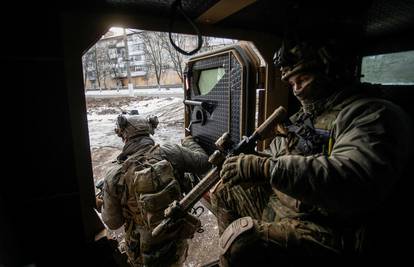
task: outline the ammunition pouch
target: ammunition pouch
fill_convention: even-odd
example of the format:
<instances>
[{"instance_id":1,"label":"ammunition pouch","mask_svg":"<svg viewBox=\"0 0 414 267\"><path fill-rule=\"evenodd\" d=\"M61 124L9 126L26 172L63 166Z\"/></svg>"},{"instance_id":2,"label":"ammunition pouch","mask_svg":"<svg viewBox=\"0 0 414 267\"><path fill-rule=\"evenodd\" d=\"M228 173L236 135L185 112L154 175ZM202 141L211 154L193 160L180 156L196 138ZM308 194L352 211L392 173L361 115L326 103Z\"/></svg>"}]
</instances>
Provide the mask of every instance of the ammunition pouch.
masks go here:
<instances>
[{"instance_id":1,"label":"ammunition pouch","mask_svg":"<svg viewBox=\"0 0 414 267\"><path fill-rule=\"evenodd\" d=\"M161 222L164 218L164 210L168 207L169 203L173 202L181 197L181 193L180 189L179 184L176 180L171 180L167 186L160 191L156 193L145 194L141 194L137 193L137 197L140 209L145 223L147 227L151 230Z\"/></svg>"},{"instance_id":2,"label":"ammunition pouch","mask_svg":"<svg viewBox=\"0 0 414 267\"><path fill-rule=\"evenodd\" d=\"M134 176L133 185L134 183L134 190L137 195L138 200L141 194L145 194L158 192L171 182L174 178L173 169L170 163L166 160L162 160L150 165L145 168L138 171L135 171Z\"/></svg>"}]
</instances>

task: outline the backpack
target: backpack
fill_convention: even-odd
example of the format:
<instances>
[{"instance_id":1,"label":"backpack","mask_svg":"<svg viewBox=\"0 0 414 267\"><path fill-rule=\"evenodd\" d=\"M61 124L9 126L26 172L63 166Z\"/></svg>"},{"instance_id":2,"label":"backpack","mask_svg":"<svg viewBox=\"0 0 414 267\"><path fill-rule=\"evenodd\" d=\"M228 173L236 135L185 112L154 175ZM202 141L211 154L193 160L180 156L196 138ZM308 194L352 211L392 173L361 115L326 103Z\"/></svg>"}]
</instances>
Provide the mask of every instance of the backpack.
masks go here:
<instances>
[{"instance_id":1,"label":"backpack","mask_svg":"<svg viewBox=\"0 0 414 267\"><path fill-rule=\"evenodd\" d=\"M164 211L170 203L181 198L181 190L178 182L174 176L173 168L170 162L164 159L156 153L159 147L158 145L151 148L150 150L143 154L139 151L128 158L123 164L121 171L121 175L118 185L123 188L123 194L121 200L124 217L133 221L141 227L143 227L149 232L164 219Z\"/></svg>"},{"instance_id":2,"label":"backpack","mask_svg":"<svg viewBox=\"0 0 414 267\"><path fill-rule=\"evenodd\" d=\"M175 200L181 199L182 195L179 183L174 176L174 170L170 162L162 158L158 144L146 152L138 151L132 155L123 163L119 173L119 180L117 184L121 194L121 198L122 212L125 219L125 239L128 247L127 252L129 259L133 259L134 262L142 262L148 264L158 259L171 258L167 255L175 250L175 245L182 241L179 240L190 238L200 226L200 221L196 218L188 214L179 223L177 228L173 228L168 231L155 237L152 236L151 232L164 218L164 210Z\"/></svg>"}]
</instances>

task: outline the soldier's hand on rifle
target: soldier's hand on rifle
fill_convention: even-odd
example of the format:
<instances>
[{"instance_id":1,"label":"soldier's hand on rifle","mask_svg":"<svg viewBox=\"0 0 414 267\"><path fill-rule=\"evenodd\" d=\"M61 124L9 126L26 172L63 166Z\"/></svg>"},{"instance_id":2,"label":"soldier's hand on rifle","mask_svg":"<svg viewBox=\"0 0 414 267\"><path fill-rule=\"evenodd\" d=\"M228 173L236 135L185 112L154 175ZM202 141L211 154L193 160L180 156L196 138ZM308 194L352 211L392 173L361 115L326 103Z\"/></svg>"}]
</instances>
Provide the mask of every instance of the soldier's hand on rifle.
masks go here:
<instances>
[{"instance_id":1,"label":"soldier's hand on rifle","mask_svg":"<svg viewBox=\"0 0 414 267\"><path fill-rule=\"evenodd\" d=\"M96 197L96 207L99 213L100 211L101 213L101 209L103 204L103 195L104 179L100 179L95 185L95 187L100 191L95 195Z\"/></svg>"},{"instance_id":2,"label":"soldier's hand on rifle","mask_svg":"<svg viewBox=\"0 0 414 267\"><path fill-rule=\"evenodd\" d=\"M198 218L186 212L185 212L179 217L174 219L170 218L167 220L165 220L153 230L152 234L153 236L164 235L174 235L179 238L184 239L192 238L193 234L201 227L201 223ZM159 227L163 224L161 228Z\"/></svg>"},{"instance_id":3,"label":"soldier's hand on rifle","mask_svg":"<svg viewBox=\"0 0 414 267\"><path fill-rule=\"evenodd\" d=\"M169 226L173 229L175 229L175 231L180 238L185 239L192 238L195 232L201 227L201 223L199 219L194 216L187 213L184 217L179 219L173 223L173 226Z\"/></svg>"},{"instance_id":4,"label":"soldier's hand on rifle","mask_svg":"<svg viewBox=\"0 0 414 267\"><path fill-rule=\"evenodd\" d=\"M266 157L262 157L254 155L250 155L240 154L240 155L227 158L223 164L222 169L220 173L221 178L224 183L229 183L230 185L250 180L251 181L262 181L270 179L270 159Z\"/></svg>"}]
</instances>

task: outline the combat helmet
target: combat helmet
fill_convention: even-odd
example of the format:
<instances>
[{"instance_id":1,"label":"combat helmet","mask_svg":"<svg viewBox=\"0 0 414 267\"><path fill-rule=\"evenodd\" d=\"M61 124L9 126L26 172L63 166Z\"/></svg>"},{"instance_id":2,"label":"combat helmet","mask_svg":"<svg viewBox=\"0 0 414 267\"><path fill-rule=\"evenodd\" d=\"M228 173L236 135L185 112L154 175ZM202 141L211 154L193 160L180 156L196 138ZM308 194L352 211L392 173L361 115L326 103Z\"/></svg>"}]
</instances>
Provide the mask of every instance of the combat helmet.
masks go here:
<instances>
[{"instance_id":1,"label":"combat helmet","mask_svg":"<svg viewBox=\"0 0 414 267\"><path fill-rule=\"evenodd\" d=\"M117 116L116 124L115 133L124 140L127 140L139 136L144 136L153 135L154 131L157 127L159 122L157 116L146 116L140 115L134 112L127 114L121 114Z\"/></svg>"},{"instance_id":2,"label":"combat helmet","mask_svg":"<svg viewBox=\"0 0 414 267\"><path fill-rule=\"evenodd\" d=\"M356 74L357 58L354 48L347 44L335 39L310 39L310 38L302 40L285 38L279 50L274 54L273 62L276 67L280 68L282 81L287 81L292 76L301 72L318 72L334 79L346 79L355 78Z\"/></svg>"}]
</instances>

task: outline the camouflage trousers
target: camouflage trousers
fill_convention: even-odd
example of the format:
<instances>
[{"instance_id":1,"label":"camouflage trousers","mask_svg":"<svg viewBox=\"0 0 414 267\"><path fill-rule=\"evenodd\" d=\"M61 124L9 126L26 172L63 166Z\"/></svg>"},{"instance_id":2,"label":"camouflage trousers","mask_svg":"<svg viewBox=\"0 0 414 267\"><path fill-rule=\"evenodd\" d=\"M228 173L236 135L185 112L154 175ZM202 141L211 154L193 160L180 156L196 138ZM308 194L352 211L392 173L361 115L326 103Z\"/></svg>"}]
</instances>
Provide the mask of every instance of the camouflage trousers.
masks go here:
<instances>
[{"instance_id":1,"label":"camouflage trousers","mask_svg":"<svg viewBox=\"0 0 414 267\"><path fill-rule=\"evenodd\" d=\"M295 266L301 264L295 260L302 260L316 256L337 256L341 254L342 246L342 236L330 228L304 219L282 205L278 198L269 185L259 184L245 184L230 186L220 184L211 195L213 210L217 216L220 235L220 260L221 266L274 266L281 263L288 266Z\"/></svg>"},{"instance_id":2,"label":"camouflage trousers","mask_svg":"<svg viewBox=\"0 0 414 267\"><path fill-rule=\"evenodd\" d=\"M130 240L126 241L123 249L128 257L128 263L133 267L164 267L168 266L173 267L181 267L185 261L187 257L188 248L188 244L187 240L174 240L168 243L164 243L150 249L142 249L139 238L134 241Z\"/></svg>"}]
</instances>

